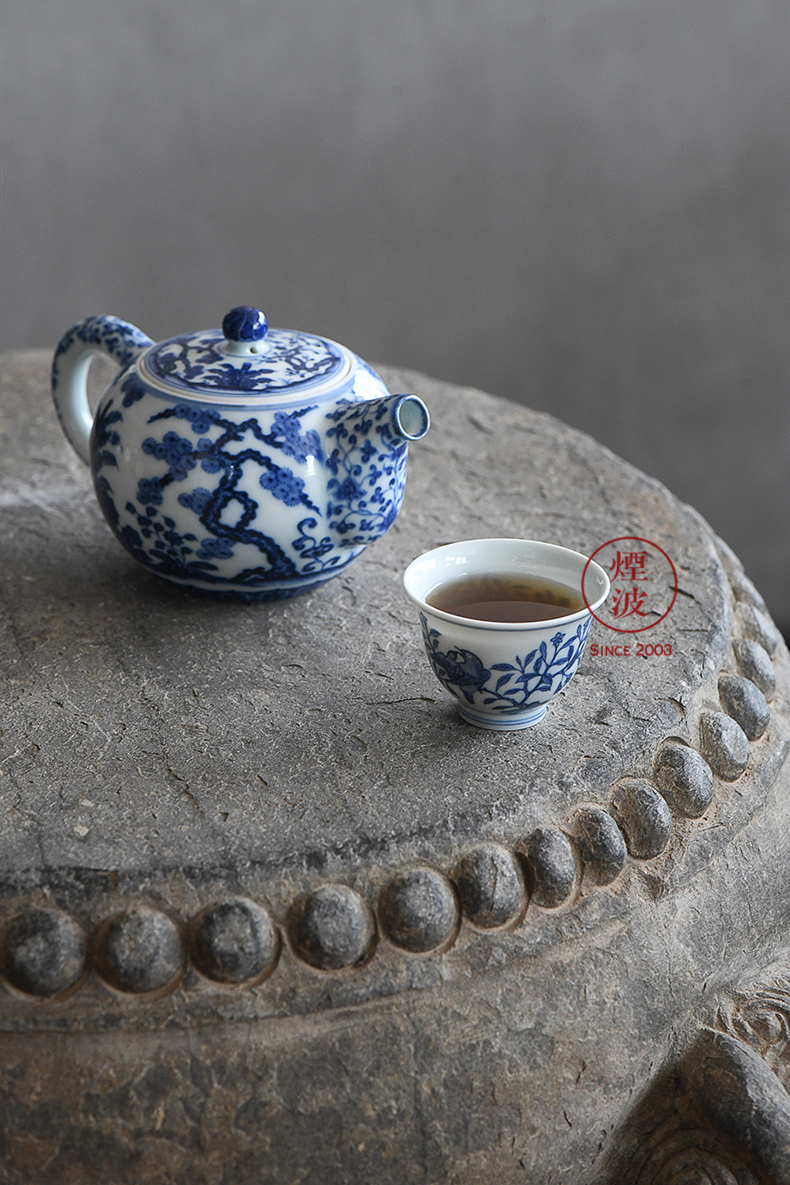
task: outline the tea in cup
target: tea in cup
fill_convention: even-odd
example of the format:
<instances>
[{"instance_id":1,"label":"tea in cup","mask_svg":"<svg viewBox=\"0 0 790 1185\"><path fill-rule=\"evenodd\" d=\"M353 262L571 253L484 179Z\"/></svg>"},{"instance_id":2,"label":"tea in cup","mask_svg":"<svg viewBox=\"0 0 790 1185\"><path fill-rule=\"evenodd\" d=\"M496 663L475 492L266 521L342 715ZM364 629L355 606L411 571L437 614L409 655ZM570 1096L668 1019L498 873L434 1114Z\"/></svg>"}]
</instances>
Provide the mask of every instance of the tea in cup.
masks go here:
<instances>
[{"instance_id":1,"label":"tea in cup","mask_svg":"<svg viewBox=\"0 0 790 1185\"><path fill-rule=\"evenodd\" d=\"M478 539L449 544L425 553L409 564L403 576L405 590L418 607L426 651L437 679L456 698L462 719L480 728L508 731L536 725L545 714L548 702L569 683L583 654L593 615L609 594L609 580L602 567L582 554L554 544L519 539Z\"/></svg>"}]
</instances>

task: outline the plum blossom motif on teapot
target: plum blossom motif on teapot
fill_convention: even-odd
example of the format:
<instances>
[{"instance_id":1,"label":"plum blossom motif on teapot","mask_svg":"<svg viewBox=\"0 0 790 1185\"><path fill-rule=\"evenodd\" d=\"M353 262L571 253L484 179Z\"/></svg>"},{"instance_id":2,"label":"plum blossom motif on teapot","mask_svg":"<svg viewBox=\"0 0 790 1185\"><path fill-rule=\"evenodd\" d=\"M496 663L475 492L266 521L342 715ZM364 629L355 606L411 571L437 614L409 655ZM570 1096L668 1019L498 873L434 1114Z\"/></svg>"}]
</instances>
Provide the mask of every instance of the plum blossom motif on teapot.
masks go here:
<instances>
[{"instance_id":1,"label":"plum blossom motif on teapot","mask_svg":"<svg viewBox=\"0 0 790 1185\"><path fill-rule=\"evenodd\" d=\"M94 423L93 480L104 513L126 550L157 573L180 581L199 580L213 585L256 586L263 580L295 580L341 569L361 547L383 534L398 514L406 481L407 445L392 431L389 399L357 404L347 401L327 415L326 441L333 447L326 457L319 431L303 426L302 419L317 410L312 406L274 412L270 427L264 431L255 415L241 420L224 416L218 408L181 401L147 418L153 433L142 440L141 452L157 463L153 473L138 477L134 499L117 506L111 471L117 470L124 413L147 394L134 372L121 384L121 408L112 397L99 409ZM287 550L261 529L256 485L289 509L306 509ZM168 487L185 481L198 470L207 475L206 485L193 483L177 495L178 506L194 515L194 528L187 530L163 509ZM238 544L255 548L263 561L228 578L218 574L216 561L231 558ZM322 507L309 495L305 476L309 464L327 468L327 504ZM168 423L167 431L157 433L154 426Z\"/></svg>"}]
</instances>

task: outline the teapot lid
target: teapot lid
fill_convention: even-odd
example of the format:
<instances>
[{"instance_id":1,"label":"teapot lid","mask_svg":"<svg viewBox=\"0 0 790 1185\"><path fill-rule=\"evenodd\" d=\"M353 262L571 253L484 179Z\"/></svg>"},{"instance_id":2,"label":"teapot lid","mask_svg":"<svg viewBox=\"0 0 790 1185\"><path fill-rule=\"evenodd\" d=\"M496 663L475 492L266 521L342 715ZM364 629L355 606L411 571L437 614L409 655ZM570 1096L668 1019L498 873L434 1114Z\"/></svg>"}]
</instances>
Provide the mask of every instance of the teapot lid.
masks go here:
<instances>
[{"instance_id":1,"label":"teapot lid","mask_svg":"<svg viewBox=\"0 0 790 1185\"><path fill-rule=\"evenodd\" d=\"M250 395L275 395L310 389L311 396L317 386L337 387L354 367L354 355L338 343L306 333L269 327L267 319L262 312L250 306L238 306L223 318L222 328L174 337L160 343L147 352L142 361L148 374L167 386L189 391L193 398L233 398L247 400Z\"/></svg>"}]
</instances>

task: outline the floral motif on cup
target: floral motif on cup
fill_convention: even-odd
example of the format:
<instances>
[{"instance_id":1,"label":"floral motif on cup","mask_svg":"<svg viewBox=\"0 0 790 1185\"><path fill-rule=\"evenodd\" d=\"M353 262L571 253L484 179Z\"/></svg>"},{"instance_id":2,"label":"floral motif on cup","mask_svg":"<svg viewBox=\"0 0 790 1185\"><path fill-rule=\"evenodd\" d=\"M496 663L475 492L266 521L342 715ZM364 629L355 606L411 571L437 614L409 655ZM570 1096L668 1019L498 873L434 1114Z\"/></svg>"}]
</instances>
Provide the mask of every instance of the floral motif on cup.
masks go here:
<instances>
[{"instance_id":1,"label":"floral motif on cup","mask_svg":"<svg viewBox=\"0 0 790 1185\"><path fill-rule=\"evenodd\" d=\"M434 672L441 683L451 694L496 713L512 713L545 703L562 689L574 675L584 650L591 623L589 615L578 623L574 632L569 633L559 630L547 642L543 640L523 657L514 654L512 661L495 663L488 669L478 654L461 648L440 649L442 634L438 629L430 627L425 614L420 614L425 647Z\"/></svg>"}]
</instances>

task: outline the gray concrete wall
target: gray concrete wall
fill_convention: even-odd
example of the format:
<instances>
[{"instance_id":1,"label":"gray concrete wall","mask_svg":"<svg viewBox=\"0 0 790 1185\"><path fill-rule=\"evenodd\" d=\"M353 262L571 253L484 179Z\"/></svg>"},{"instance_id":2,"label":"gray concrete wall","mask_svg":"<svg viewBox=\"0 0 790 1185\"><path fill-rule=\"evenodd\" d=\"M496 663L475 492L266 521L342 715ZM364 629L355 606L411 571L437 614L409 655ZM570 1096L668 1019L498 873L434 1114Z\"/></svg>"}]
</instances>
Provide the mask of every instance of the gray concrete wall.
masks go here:
<instances>
[{"instance_id":1,"label":"gray concrete wall","mask_svg":"<svg viewBox=\"0 0 790 1185\"><path fill-rule=\"evenodd\" d=\"M790 7L785 0L430 0L224 0L114 0L4 0L0 20L0 121L2 125L0 347L52 345L75 320L95 311L123 315L155 337L218 324L227 308L241 302L261 305L272 322L340 338L369 359L414 367L552 412L589 432L691 501L740 554L783 628L790 627L790 548L787 543L790 335L785 325L790 307Z\"/></svg>"}]
</instances>

